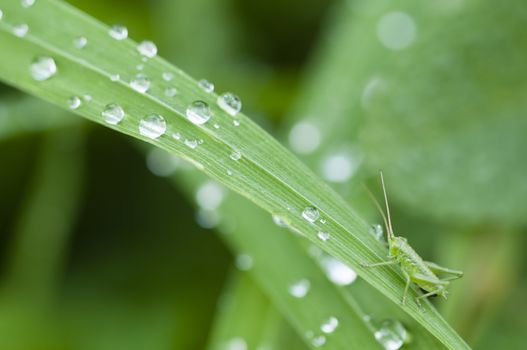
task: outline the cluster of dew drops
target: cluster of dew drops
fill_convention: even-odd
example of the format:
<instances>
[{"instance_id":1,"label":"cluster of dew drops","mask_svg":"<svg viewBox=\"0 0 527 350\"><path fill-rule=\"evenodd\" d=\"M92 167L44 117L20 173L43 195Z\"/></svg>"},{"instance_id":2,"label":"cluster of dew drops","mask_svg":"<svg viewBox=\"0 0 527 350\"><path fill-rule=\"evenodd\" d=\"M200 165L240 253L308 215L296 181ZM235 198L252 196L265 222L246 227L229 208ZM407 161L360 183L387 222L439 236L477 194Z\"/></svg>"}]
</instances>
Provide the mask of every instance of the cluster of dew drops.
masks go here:
<instances>
[{"instance_id":1,"label":"cluster of dew drops","mask_svg":"<svg viewBox=\"0 0 527 350\"><path fill-rule=\"evenodd\" d=\"M167 122L163 116L155 113L149 113L139 120L138 130L141 135L151 139L156 139L163 135L167 132ZM56 75L58 71L54 58L47 56L38 56L32 62L29 69L32 78L37 81L45 81ZM208 104L201 100L195 100L188 105L185 112L186 118L195 125L203 125L209 122L213 117L213 112ZM225 92L217 97L216 102L219 108L234 118L241 111L242 103L238 96L230 92ZM122 122L126 116L126 112L120 104L114 102L106 105L101 112L102 119L109 125L116 125ZM154 42L146 40L137 44L136 48L144 63L157 56L158 49ZM128 84L131 88L140 93L147 93L151 85L150 78L142 73L137 73ZM117 41L128 39L128 29L122 25L112 25L108 31L108 36ZM66 102L68 107L73 110L80 108L84 101L88 102L92 99L90 95L68 97ZM172 139L180 140L187 146L192 149L196 148L203 140L183 139L178 132L171 134ZM88 38L81 35L73 39L72 44L75 49L82 49L88 45ZM214 93L214 85L207 80L203 79L196 84L207 93ZM13 27L14 34L20 37L25 36L29 30L27 24L20 24ZM170 86L164 90L164 95L169 98L174 96L178 93L176 87ZM163 72L161 78L166 82L170 82L174 76L172 72ZM238 160L242 157L239 151L233 150L229 157L233 160ZM21 5L25 7L31 7L37 0L22 0ZM120 74L112 74L108 77L114 82L121 81ZM240 126L240 120L233 118L232 123L235 127ZM144 69L144 64L139 64L136 68L140 70ZM214 123L212 128L219 129L221 125ZM227 170L227 174L231 175L233 171ZM3 14L0 10L0 20Z\"/></svg>"}]
</instances>

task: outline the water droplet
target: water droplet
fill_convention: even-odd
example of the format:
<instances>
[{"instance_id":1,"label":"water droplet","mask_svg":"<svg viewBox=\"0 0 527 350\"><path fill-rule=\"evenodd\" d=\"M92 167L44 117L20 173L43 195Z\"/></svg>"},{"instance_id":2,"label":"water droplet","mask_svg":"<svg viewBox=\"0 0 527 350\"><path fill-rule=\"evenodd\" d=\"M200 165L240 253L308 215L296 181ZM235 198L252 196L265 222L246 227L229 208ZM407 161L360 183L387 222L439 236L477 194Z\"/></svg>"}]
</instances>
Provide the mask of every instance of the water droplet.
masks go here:
<instances>
[{"instance_id":1,"label":"water droplet","mask_svg":"<svg viewBox=\"0 0 527 350\"><path fill-rule=\"evenodd\" d=\"M395 12L391 12L386 14L381 17L377 24L377 36L380 41L386 48L394 50L400 50L406 48L412 44L416 37L416 26L414 20L407 13L397 11Z\"/></svg>"},{"instance_id":2,"label":"water droplet","mask_svg":"<svg viewBox=\"0 0 527 350\"><path fill-rule=\"evenodd\" d=\"M80 107L81 103L82 103L80 98L76 96L72 96L67 100L67 104L70 109L74 110Z\"/></svg>"},{"instance_id":3,"label":"water droplet","mask_svg":"<svg viewBox=\"0 0 527 350\"><path fill-rule=\"evenodd\" d=\"M329 240L330 238L330 234L327 232L323 231L319 231L317 234L317 236L321 241L325 242Z\"/></svg>"},{"instance_id":4,"label":"water droplet","mask_svg":"<svg viewBox=\"0 0 527 350\"><path fill-rule=\"evenodd\" d=\"M138 52L145 57L150 58L154 58L157 54L157 46L151 41L145 40L138 44L137 47Z\"/></svg>"},{"instance_id":5,"label":"water droplet","mask_svg":"<svg viewBox=\"0 0 527 350\"><path fill-rule=\"evenodd\" d=\"M228 341L226 345L226 349L224 350L248 350L248 347L246 342L243 338L239 337L235 337Z\"/></svg>"},{"instance_id":6,"label":"water droplet","mask_svg":"<svg viewBox=\"0 0 527 350\"><path fill-rule=\"evenodd\" d=\"M84 48L87 44L88 41L86 37L80 36L73 40L73 44L75 48L80 49Z\"/></svg>"},{"instance_id":7,"label":"water droplet","mask_svg":"<svg viewBox=\"0 0 527 350\"><path fill-rule=\"evenodd\" d=\"M246 254L241 254L236 257L235 264L238 269L242 271L246 271L250 270L253 266L253 261L252 257Z\"/></svg>"},{"instance_id":8,"label":"water droplet","mask_svg":"<svg viewBox=\"0 0 527 350\"><path fill-rule=\"evenodd\" d=\"M174 133L171 135L173 139L178 140L182 139L181 138L181 134L177 132L175 133Z\"/></svg>"},{"instance_id":9,"label":"water droplet","mask_svg":"<svg viewBox=\"0 0 527 350\"><path fill-rule=\"evenodd\" d=\"M227 168L226 173L228 176L232 176L233 174L233 173L229 168L228 170Z\"/></svg>"},{"instance_id":10,"label":"water droplet","mask_svg":"<svg viewBox=\"0 0 527 350\"><path fill-rule=\"evenodd\" d=\"M36 58L32 63L30 67L30 73L33 79L37 81L43 81L49 79L57 73L57 67L53 58L49 57L42 56Z\"/></svg>"},{"instance_id":11,"label":"water droplet","mask_svg":"<svg viewBox=\"0 0 527 350\"><path fill-rule=\"evenodd\" d=\"M84 102L85 100L88 103L92 101L92 96L88 94L87 94L83 95Z\"/></svg>"},{"instance_id":12,"label":"water droplet","mask_svg":"<svg viewBox=\"0 0 527 350\"><path fill-rule=\"evenodd\" d=\"M193 101L186 111L187 120L188 118L193 124L200 125L205 123L212 117L211 111L207 103L200 101Z\"/></svg>"},{"instance_id":13,"label":"water droplet","mask_svg":"<svg viewBox=\"0 0 527 350\"><path fill-rule=\"evenodd\" d=\"M199 87L203 89L206 92L210 93L214 91L214 84L209 81L205 79L201 79L198 83Z\"/></svg>"},{"instance_id":14,"label":"water droplet","mask_svg":"<svg viewBox=\"0 0 527 350\"><path fill-rule=\"evenodd\" d=\"M20 3L21 1L21 6L25 8L28 8L34 5L36 1L37 0L21 0Z\"/></svg>"},{"instance_id":15,"label":"water droplet","mask_svg":"<svg viewBox=\"0 0 527 350\"><path fill-rule=\"evenodd\" d=\"M235 161L238 161L242 156L241 152L237 151L233 151L230 155L230 158Z\"/></svg>"},{"instance_id":16,"label":"water droplet","mask_svg":"<svg viewBox=\"0 0 527 350\"><path fill-rule=\"evenodd\" d=\"M169 72L163 72L162 75L163 80L167 81L171 81L173 78L173 74Z\"/></svg>"},{"instance_id":17,"label":"water droplet","mask_svg":"<svg viewBox=\"0 0 527 350\"><path fill-rule=\"evenodd\" d=\"M237 127L238 126L240 125L240 121L236 119L234 120L233 121L233 125Z\"/></svg>"},{"instance_id":18,"label":"water droplet","mask_svg":"<svg viewBox=\"0 0 527 350\"><path fill-rule=\"evenodd\" d=\"M201 208L196 212L196 213L195 217L196 221L200 227L202 227L206 229L211 229L215 227L220 223L221 219L221 217L217 211L213 210L208 210Z\"/></svg>"},{"instance_id":19,"label":"water droplet","mask_svg":"<svg viewBox=\"0 0 527 350\"><path fill-rule=\"evenodd\" d=\"M144 64L138 64L137 66L136 64L136 69L140 71L142 71L144 68Z\"/></svg>"},{"instance_id":20,"label":"water droplet","mask_svg":"<svg viewBox=\"0 0 527 350\"><path fill-rule=\"evenodd\" d=\"M312 345L315 347L319 347L323 346L326 342L326 337L324 335L320 335L312 339Z\"/></svg>"},{"instance_id":21,"label":"water droplet","mask_svg":"<svg viewBox=\"0 0 527 350\"><path fill-rule=\"evenodd\" d=\"M302 215L303 218L311 223L314 223L319 217L319 211L314 207L307 207L303 210Z\"/></svg>"},{"instance_id":22,"label":"water droplet","mask_svg":"<svg viewBox=\"0 0 527 350\"><path fill-rule=\"evenodd\" d=\"M164 92L165 96L170 97L174 97L177 93L177 89L173 87L167 87Z\"/></svg>"},{"instance_id":23,"label":"water droplet","mask_svg":"<svg viewBox=\"0 0 527 350\"><path fill-rule=\"evenodd\" d=\"M198 141L196 140L194 140L186 139L184 142L185 145L192 149L195 149L198 145Z\"/></svg>"},{"instance_id":24,"label":"water droplet","mask_svg":"<svg viewBox=\"0 0 527 350\"><path fill-rule=\"evenodd\" d=\"M376 340L387 350L395 350L399 349L406 343L410 343L410 336L403 325L397 320L388 319L381 322L377 330L374 334Z\"/></svg>"},{"instance_id":25,"label":"water droplet","mask_svg":"<svg viewBox=\"0 0 527 350\"><path fill-rule=\"evenodd\" d=\"M28 25L24 23L20 24L18 24L13 26L12 30L15 36L16 35L18 37L24 37L27 33L29 29Z\"/></svg>"},{"instance_id":26,"label":"water droplet","mask_svg":"<svg viewBox=\"0 0 527 350\"><path fill-rule=\"evenodd\" d=\"M333 333L338 326L339 324L339 322L337 318L333 316L332 315L329 319L320 326L321 331L327 334Z\"/></svg>"},{"instance_id":27,"label":"water droplet","mask_svg":"<svg viewBox=\"0 0 527 350\"><path fill-rule=\"evenodd\" d=\"M2 20L3 16L3 12L0 8L0 20Z\"/></svg>"},{"instance_id":28,"label":"water droplet","mask_svg":"<svg viewBox=\"0 0 527 350\"><path fill-rule=\"evenodd\" d=\"M123 119L125 115L125 113L121 106L117 104L113 103L106 105L105 109L101 112L101 114L104 119L106 123L113 125L120 123Z\"/></svg>"},{"instance_id":29,"label":"water droplet","mask_svg":"<svg viewBox=\"0 0 527 350\"><path fill-rule=\"evenodd\" d=\"M308 293L310 289L310 284L309 280L305 279L302 279L292 284L289 288L289 292L292 296L297 298L301 298L305 297Z\"/></svg>"},{"instance_id":30,"label":"water droplet","mask_svg":"<svg viewBox=\"0 0 527 350\"><path fill-rule=\"evenodd\" d=\"M114 82L119 81L120 79L120 75L118 74L114 74L110 75L110 80Z\"/></svg>"},{"instance_id":31,"label":"water droplet","mask_svg":"<svg viewBox=\"0 0 527 350\"><path fill-rule=\"evenodd\" d=\"M157 148L152 148L147 155L146 160L147 167L154 175L162 177L166 177L172 175L182 164L181 159L171 154L164 150Z\"/></svg>"},{"instance_id":32,"label":"water droplet","mask_svg":"<svg viewBox=\"0 0 527 350\"><path fill-rule=\"evenodd\" d=\"M166 123L165 119L161 116L153 113L145 117L140 121L139 126L139 130L140 134L147 137L152 139L156 139L162 135L166 132Z\"/></svg>"},{"instance_id":33,"label":"water droplet","mask_svg":"<svg viewBox=\"0 0 527 350\"><path fill-rule=\"evenodd\" d=\"M212 126L216 129L219 129L220 127L220 125L216 123Z\"/></svg>"},{"instance_id":34,"label":"water droplet","mask_svg":"<svg viewBox=\"0 0 527 350\"><path fill-rule=\"evenodd\" d=\"M141 93L144 93L148 91L150 87L150 81L146 75L142 74L137 74L134 79L130 82L130 86L135 90Z\"/></svg>"},{"instance_id":35,"label":"water droplet","mask_svg":"<svg viewBox=\"0 0 527 350\"><path fill-rule=\"evenodd\" d=\"M293 126L293 127L289 133L289 143L292 149L296 152L302 154L307 154L311 153L317 149L320 144L321 140L321 136L318 127L310 122L302 121Z\"/></svg>"},{"instance_id":36,"label":"water droplet","mask_svg":"<svg viewBox=\"0 0 527 350\"><path fill-rule=\"evenodd\" d=\"M287 227L288 225L288 223L286 219L280 215L278 214L273 214L272 217L273 223L280 227Z\"/></svg>"},{"instance_id":37,"label":"water droplet","mask_svg":"<svg viewBox=\"0 0 527 350\"><path fill-rule=\"evenodd\" d=\"M357 276L356 272L347 265L335 258L330 256L326 256L321 258L320 262L325 272L328 279L335 284L340 286L344 286L348 285L352 283L356 280Z\"/></svg>"},{"instance_id":38,"label":"water droplet","mask_svg":"<svg viewBox=\"0 0 527 350\"><path fill-rule=\"evenodd\" d=\"M328 156L322 161L322 174L325 179L329 181L338 183L347 182L349 179L355 172L358 167L358 162L354 162L351 156L347 153L342 152L340 153L335 153Z\"/></svg>"},{"instance_id":39,"label":"water droplet","mask_svg":"<svg viewBox=\"0 0 527 350\"><path fill-rule=\"evenodd\" d=\"M319 222L322 224L324 224L328 221L325 219L320 219Z\"/></svg>"},{"instance_id":40,"label":"water droplet","mask_svg":"<svg viewBox=\"0 0 527 350\"><path fill-rule=\"evenodd\" d=\"M223 94L217 98L217 103L219 107L232 116L234 116L238 113L240 112L242 105L241 100L235 95L232 93L228 92Z\"/></svg>"},{"instance_id":41,"label":"water droplet","mask_svg":"<svg viewBox=\"0 0 527 350\"><path fill-rule=\"evenodd\" d=\"M126 27L122 25L116 24L109 29L109 35L114 39L119 40L123 40L127 38L128 36L128 31Z\"/></svg>"},{"instance_id":42,"label":"water droplet","mask_svg":"<svg viewBox=\"0 0 527 350\"><path fill-rule=\"evenodd\" d=\"M376 240L381 241L382 241L383 235L383 229L381 225L379 224L374 224L370 226L369 231L369 232Z\"/></svg>"}]
</instances>

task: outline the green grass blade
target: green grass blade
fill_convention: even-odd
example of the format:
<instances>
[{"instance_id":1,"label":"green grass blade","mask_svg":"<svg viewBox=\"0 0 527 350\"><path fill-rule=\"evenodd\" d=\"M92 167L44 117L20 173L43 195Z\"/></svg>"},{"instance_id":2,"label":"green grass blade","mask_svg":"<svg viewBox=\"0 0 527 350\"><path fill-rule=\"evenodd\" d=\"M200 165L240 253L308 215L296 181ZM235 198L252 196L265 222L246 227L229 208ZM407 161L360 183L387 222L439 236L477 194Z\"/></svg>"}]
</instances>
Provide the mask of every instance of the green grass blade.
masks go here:
<instances>
[{"instance_id":1,"label":"green grass blade","mask_svg":"<svg viewBox=\"0 0 527 350\"><path fill-rule=\"evenodd\" d=\"M384 260L384 248L369 235L366 223L354 213L347 203L266 133L243 115L235 117L240 126L233 125L233 119L215 105L216 96L202 91L193 79L160 58L151 59L145 65L144 73L155 82L147 94L141 94L131 89L127 83L136 73L136 65L142 61L132 40L117 42L108 36L108 28L66 4L58 1L41 0L29 8L22 8L18 2L10 2L4 6L4 17L0 24L0 48L3 53L0 59L0 78L14 86L64 107L71 96L90 94L91 99L74 112L103 125L100 113L108 103L119 103L127 113L125 119L117 126L107 126L167 150L196 164L204 172L253 201L268 212L283 215L292 229L304 233L306 237L330 253L356 268L360 275L394 302L399 302L403 289L403 279L396 268L367 270L360 267L359 262ZM404 309L451 349L469 348L427 302L421 311L413 300ZM138 125L141 118L150 113L162 114L168 122L168 133L156 141L140 135ZM57 62L59 73L47 81L35 82L28 73L29 66L36 56L52 56ZM187 106L194 100L208 101L214 114L213 121L198 127L184 117ZM162 93L166 85L161 79L162 73L167 71L174 75L173 83L180 93L177 98L168 98ZM311 224L301 217L302 210L309 206L316 207L325 223ZM178 131L184 139L204 141L198 148L191 149L182 142L168 136ZM72 41L79 35L87 36L89 44L81 51L73 46ZM323 244L315 237L318 228L331 232L333 239ZM28 24L29 31L24 37L13 35L13 26L20 23ZM231 161L229 156L236 149L244 155L241 160ZM120 81L114 82L109 79L115 74L120 74Z\"/></svg>"},{"instance_id":2,"label":"green grass blade","mask_svg":"<svg viewBox=\"0 0 527 350\"><path fill-rule=\"evenodd\" d=\"M234 344L244 345L248 349L307 349L284 321L281 316L246 273L234 272L231 277L221 298L214 326L212 337L208 350L222 350L230 347L235 348Z\"/></svg>"}]
</instances>

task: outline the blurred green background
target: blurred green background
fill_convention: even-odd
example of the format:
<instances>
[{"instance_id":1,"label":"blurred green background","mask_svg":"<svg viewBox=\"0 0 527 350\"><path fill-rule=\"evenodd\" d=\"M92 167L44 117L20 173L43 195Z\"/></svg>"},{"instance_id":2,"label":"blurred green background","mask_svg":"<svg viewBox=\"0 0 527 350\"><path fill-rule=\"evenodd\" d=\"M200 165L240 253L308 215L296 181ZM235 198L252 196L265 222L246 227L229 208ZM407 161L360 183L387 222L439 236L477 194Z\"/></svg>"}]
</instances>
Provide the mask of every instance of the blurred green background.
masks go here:
<instances>
[{"instance_id":1,"label":"blurred green background","mask_svg":"<svg viewBox=\"0 0 527 350\"><path fill-rule=\"evenodd\" d=\"M378 189L377 169L385 170L396 230L407 237L426 259L466 271L463 279L453 285L449 301L437 303L440 311L475 349L522 349L525 345L527 302L526 256L527 188L527 9L520 0L485 3L472 0L383 1L273 0L117 0L97 1L77 0L69 2L104 22L126 24L133 39L154 39L161 55L195 77L211 79L219 91L234 90L243 100L245 113L284 142L347 197L352 198L364 182L372 189ZM211 336L218 302L231 274L234 256L214 229L214 221L197 210L195 201L161 175L154 153L146 158L142 148L124 136L82 120L2 85L0 91L0 349L204 349ZM330 175L342 170L342 163L327 163L331 155L353 153L353 165L341 176ZM370 202L361 197L351 204L375 221Z\"/></svg>"}]
</instances>

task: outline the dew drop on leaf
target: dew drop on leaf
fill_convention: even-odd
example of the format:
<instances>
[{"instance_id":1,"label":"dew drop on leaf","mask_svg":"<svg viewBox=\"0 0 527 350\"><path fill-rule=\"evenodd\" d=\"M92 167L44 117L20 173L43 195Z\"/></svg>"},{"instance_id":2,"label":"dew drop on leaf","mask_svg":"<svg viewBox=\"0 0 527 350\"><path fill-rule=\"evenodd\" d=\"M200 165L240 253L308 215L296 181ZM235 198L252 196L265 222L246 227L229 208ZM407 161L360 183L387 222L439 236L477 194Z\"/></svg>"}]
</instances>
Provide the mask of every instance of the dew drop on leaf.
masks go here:
<instances>
[{"instance_id":1,"label":"dew drop on leaf","mask_svg":"<svg viewBox=\"0 0 527 350\"><path fill-rule=\"evenodd\" d=\"M326 337L324 335L320 335L315 337L312 339L312 345L315 347L319 347L323 346L326 342Z\"/></svg>"},{"instance_id":2,"label":"dew drop on leaf","mask_svg":"<svg viewBox=\"0 0 527 350\"><path fill-rule=\"evenodd\" d=\"M234 151L230 154L230 158L235 161L239 161L237 160L241 159L242 155L240 151Z\"/></svg>"},{"instance_id":3,"label":"dew drop on leaf","mask_svg":"<svg viewBox=\"0 0 527 350\"><path fill-rule=\"evenodd\" d=\"M330 238L330 234L327 232L323 231L319 231L317 234L317 236L321 241L325 242L329 240Z\"/></svg>"},{"instance_id":4,"label":"dew drop on leaf","mask_svg":"<svg viewBox=\"0 0 527 350\"><path fill-rule=\"evenodd\" d=\"M82 102L81 99L77 96L72 96L67 100L67 104L70 109L74 110L80 107Z\"/></svg>"},{"instance_id":5,"label":"dew drop on leaf","mask_svg":"<svg viewBox=\"0 0 527 350\"><path fill-rule=\"evenodd\" d=\"M105 122L111 125L116 125L122 121L125 115L125 113L121 106L117 104L113 103L106 105L105 109L101 112L101 116L104 118Z\"/></svg>"},{"instance_id":6,"label":"dew drop on leaf","mask_svg":"<svg viewBox=\"0 0 527 350\"><path fill-rule=\"evenodd\" d=\"M369 231L369 232L376 240L381 241L383 236L383 229L381 225L379 224L374 224L370 226Z\"/></svg>"},{"instance_id":7,"label":"dew drop on leaf","mask_svg":"<svg viewBox=\"0 0 527 350\"><path fill-rule=\"evenodd\" d=\"M148 91L150 87L150 81L146 75L142 74L137 74L134 79L130 82L130 87L131 87L135 90L141 93L144 93Z\"/></svg>"},{"instance_id":8,"label":"dew drop on leaf","mask_svg":"<svg viewBox=\"0 0 527 350\"><path fill-rule=\"evenodd\" d=\"M210 93L214 91L214 84L209 81L205 79L201 79L198 83L199 87L205 91L206 92Z\"/></svg>"},{"instance_id":9,"label":"dew drop on leaf","mask_svg":"<svg viewBox=\"0 0 527 350\"><path fill-rule=\"evenodd\" d=\"M57 67L55 62L53 58L49 57L42 56L36 58L32 63L30 67L30 73L33 79L37 81L43 81L49 79L57 73Z\"/></svg>"},{"instance_id":10,"label":"dew drop on leaf","mask_svg":"<svg viewBox=\"0 0 527 350\"><path fill-rule=\"evenodd\" d=\"M207 103L200 101L193 101L188 107L186 111L186 115L189 120L194 124L199 125L206 123L212 116L211 111Z\"/></svg>"},{"instance_id":11,"label":"dew drop on leaf","mask_svg":"<svg viewBox=\"0 0 527 350\"><path fill-rule=\"evenodd\" d=\"M301 280L294 282L289 288L289 292L293 297L297 298L301 298L305 297L308 293L310 289L310 284L309 280L305 279L301 279Z\"/></svg>"},{"instance_id":12,"label":"dew drop on leaf","mask_svg":"<svg viewBox=\"0 0 527 350\"><path fill-rule=\"evenodd\" d=\"M223 94L217 98L217 103L220 108L232 116L234 116L240 112L242 105L241 100L235 95L232 93L228 92Z\"/></svg>"},{"instance_id":13,"label":"dew drop on leaf","mask_svg":"<svg viewBox=\"0 0 527 350\"><path fill-rule=\"evenodd\" d=\"M141 120L139 124L139 130L140 134L147 137L151 139L157 139L166 132L166 123L165 119L161 116L153 113L148 115Z\"/></svg>"},{"instance_id":14,"label":"dew drop on leaf","mask_svg":"<svg viewBox=\"0 0 527 350\"><path fill-rule=\"evenodd\" d=\"M27 33L29 31L29 27L27 24L23 23L22 24L18 24L13 26L12 30L14 35L15 35L18 37L24 37Z\"/></svg>"},{"instance_id":15,"label":"dew drop on leaf","mask_svg":"<svg viewBox=\"0 0 527 350\"><path fill-rule=\"evenodd\" d=\"M113 39L118 40L123 40L127 38L128 36L128 30L125 26L117 24L114 24L109 30L109 34Z\"/></svg>"},{"instance_id":16,"label":"dew drop on leaf","mask_svg":"<svg viewBox=\"0 0 527 350\"><path fill-rule=\"evenodd\" d=\"M303 210L302 215L303 218L311 223L314 223L319 217L319 211L315 208L310 206L308 207L307 207Z\"/></svg>"},{"instance_id":17,"label":"dew drop on leaf","mask_svg":"<svg viewBox=\"0 0 527 350\"><path fill-rule=\"evenodd\" d=\"M347 265L335 258L331 256L325 256L320 259L320 263L328 279L335 284L341 286L345 286L349 285L355 281L357 277L356 272Z\"/></svg>"},{"instance_id":18,"label":"dew drop on leaf","mask_svg":"<svg viewBox=\"0 0 527 350\"><path fill-rule=\"evenodd\" d=\"M337 318L333 316L330 317L330 318L323 323L320 327L321 331L324 333L328 334L333 333L338 326L339 324L339 322Z\"/></svg>"},{"instance_id":19,"label":"dew drop on leaf","mask_svg":"<svg viewBox=\"0 0 527 350\"><path fill-rule=\"evenodd\" d=\"M21 0L20 2L22 7L27 8L28 8L34 5L36 1L37 0Z\"/></svg>"},{"instance_id":20,"label":"dew drop on leaf","mask_svg":"<svg viewBox=\"0 0 527 350\"><path fill-rule=\"evenodd\" d=\"M374 334L376 340L387 350L397 350L401 348L404 344L410 342L410 336L401 322L392 319L388 319L381 322L378 327Z\"/></svg>"},{"instance_id":21,"label":"dew drop on leaf","mask_svg":"<svg viewBox=\"0 0 527 350\"><path fill-rule=\"evenodd\" d=\"M171 81L173 78L173 74L169 72L163 72L162 75L163 80L167 81Z\"/></svg>"},{"instance_id":22,"label":"dew drop on leaf","mask_svg":"<svg viewBox=\"0 0 527 350\"><path fill-rule=\"evenodd\" d=\"M170 97L174 97L177 93L177 92L176 88L172 87L167 87L164 92L165 96Z\"/></svg>"},{"instance_id":23,"label":"dew drop on leaf","mask_svg":"<svg viewBox=\"0 0 527 350\"><path fill-rule=\"evenodd\" d=\"M198 141L193 139L192 140L190 139L186 139L184 142L184 144L188 147L192 149L195 149L198 145Z\"/></svg>"},{"instance_id":24,"label":"dew drop on leaf","mask_svg":"<svg viewBox=\"0 0 527 350\"><path fill-rule=\"evenodd\" d=\"M82 36L78 36L80 37L76 37L73 41L73 44L75 48L80 49L84 48L87 44L88 41L86 37Z\"/></svg>"},{"instance_id":25,"label":"dew drop on leaf","mask_svg":"<svg viewBox=\"0 0 527 350\"><path fill-rule=\"evenodd\" d=\"M155 43L151 41L147 40L145 40L138 44L137 47L138 52L143 56L148 58L152 58L156 56L157 54L157 47Z\"/></svg>"}]
</instances>

